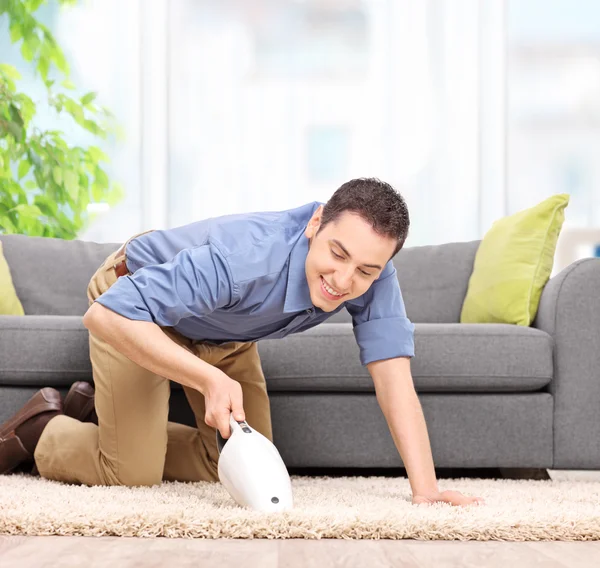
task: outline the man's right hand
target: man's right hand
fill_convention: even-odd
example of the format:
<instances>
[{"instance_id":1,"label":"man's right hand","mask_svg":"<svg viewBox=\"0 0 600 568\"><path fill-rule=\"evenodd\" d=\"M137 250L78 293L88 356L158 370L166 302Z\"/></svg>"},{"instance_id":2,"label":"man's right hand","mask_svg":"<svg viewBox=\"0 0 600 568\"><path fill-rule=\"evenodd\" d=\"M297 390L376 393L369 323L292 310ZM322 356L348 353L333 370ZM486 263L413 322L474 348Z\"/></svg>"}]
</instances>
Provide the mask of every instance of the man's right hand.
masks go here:
<instances>
[{"instance_id":1,"label":"man's right hand","mask_svg":"<svg viewBox=\"0 0 600 568\"><path fill-rule=\"evenodd\" d=\"M129 319L94 301L84 316L83 324L90 332L105 341L132 361L158 375L199 391L204 395L206 404L205 423L213 428L218 428L224 438L230 438L230 415L233 410L235 420L245 420L245 415L242 404L242 389L240 383L230 378L219 369L203 360L190 350L178 344L154 322Z\"/></svg>"},{"instance_id":2,"label":"man's right hand","mask_svg":"<svg viewBox=\"0 0 600 568\"><path fill-rule=\"evenodd\" d=\"M234 419L238 421L245 420L245 414L243 408L243 395L240 383L232 379L220 370L216 369L217 373L206 383L203 392L205 399L205 423L209 426L218 429L224 439L228 439L231 433L230 420L230 414L233 412Z\"/></svg>"}]
</instances>

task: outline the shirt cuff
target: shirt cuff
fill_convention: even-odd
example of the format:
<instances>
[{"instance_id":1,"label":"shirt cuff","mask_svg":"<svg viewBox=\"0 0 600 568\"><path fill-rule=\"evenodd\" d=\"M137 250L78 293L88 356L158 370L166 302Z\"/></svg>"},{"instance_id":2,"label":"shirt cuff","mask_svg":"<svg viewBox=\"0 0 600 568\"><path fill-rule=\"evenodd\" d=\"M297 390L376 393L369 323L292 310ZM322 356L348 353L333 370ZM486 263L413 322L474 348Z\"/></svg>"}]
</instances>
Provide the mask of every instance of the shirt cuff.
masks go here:
<instances>
[{"instance_id":1,"label":"shirt cuff","mask_svg":"<svg viewBox=\"0 0 600 568\"><path fill-rule=\"evenodd\" d=\"M400 357L414 357L414 324L406 317L389 318L372 320L356 325L353 330L360 352L360 360L363 367L374 361Z\"/></svg>"}]
</instances>

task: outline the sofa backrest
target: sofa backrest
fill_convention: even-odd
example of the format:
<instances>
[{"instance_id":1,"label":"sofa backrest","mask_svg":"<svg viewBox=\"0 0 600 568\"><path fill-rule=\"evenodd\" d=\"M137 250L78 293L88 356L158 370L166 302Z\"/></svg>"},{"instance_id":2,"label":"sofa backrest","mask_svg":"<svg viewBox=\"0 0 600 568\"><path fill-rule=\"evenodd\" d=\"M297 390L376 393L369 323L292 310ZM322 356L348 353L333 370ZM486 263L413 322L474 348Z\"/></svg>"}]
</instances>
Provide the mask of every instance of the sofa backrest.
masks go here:
<instances>
[{"instance_id":1,"label":"sofa backrest","mask_svg":"<svg viewBox=\"0 0 600 568\"><path fill-rule=\"evenodd\" d=\"M24 309L25 315L82 315L88 310L87 287L90 279L108 255L118 249L122 244L101 243L19 235L0 235L3 244L4 254L10 269L15 289Z\"/></svg>"},{"instance_id":2,"label":"sofa backrest","mask_svg":"<svg viewBox=\"0 0 600 568\"><path fill-rule=\"evenodd\" d=\"M89 281L106 257L120 247L122 243L100 243L18 235L0 235L6 259L10 268L16 291L27 315L83 315L88 307L86 292ZM434 323L458 323L460 314L473 266L474 258L480 241L472 241L403 248L394 259L408 316L413 322ZM345 309L330 317L329 322L350 322L351 318Z\"/></svg>"},{"instance_id":3,"label":"sofa backrest","mask_svg":"<svg viewBox=\"0 0 600 568\"><path fill-rule=\"evenodd\" d=\"M481 240L448 243L402 249L396 256L394 260L408 316L413 322L430 323L458 323L469 281L473 268L475 256Z\"/></svg>"}]
</instances>

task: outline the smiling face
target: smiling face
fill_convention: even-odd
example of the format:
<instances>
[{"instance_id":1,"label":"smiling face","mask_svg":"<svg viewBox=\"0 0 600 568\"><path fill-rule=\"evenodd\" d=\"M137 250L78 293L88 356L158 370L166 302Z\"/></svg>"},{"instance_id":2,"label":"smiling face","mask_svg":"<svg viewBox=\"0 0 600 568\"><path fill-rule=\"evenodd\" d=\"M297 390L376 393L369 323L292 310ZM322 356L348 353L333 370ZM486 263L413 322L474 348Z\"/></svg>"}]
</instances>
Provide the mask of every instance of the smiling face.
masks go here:
<instances>
[{"instance_id":1,"label":"smiling face","mask_svg":"<svg viewBox=\"0 0 600 568\"><path fill-rule=\"evenodd\" d=\"M320 233L316 234L320 227L323 204L314 213L304 233L310 239L309 250L305 265L306 276L310 292L311 300L315 306L326 312L332 311L345 301L358 297L364 294L378 277L395 250L398 241L390 237L380 235L373 230L372 226L356 213L345 210L337 220L326 225Z\"/></svg>"}]
</instances>

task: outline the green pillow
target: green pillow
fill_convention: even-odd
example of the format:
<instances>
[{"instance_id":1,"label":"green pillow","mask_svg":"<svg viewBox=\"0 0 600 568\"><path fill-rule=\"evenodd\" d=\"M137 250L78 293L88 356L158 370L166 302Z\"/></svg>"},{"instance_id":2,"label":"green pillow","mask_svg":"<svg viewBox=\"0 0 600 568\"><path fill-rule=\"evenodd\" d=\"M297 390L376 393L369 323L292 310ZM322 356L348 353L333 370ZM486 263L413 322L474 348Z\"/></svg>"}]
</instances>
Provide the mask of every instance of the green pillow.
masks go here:
<instances>
[{"instance_id":1,"label":"green pillow","mask_svg":"<svg viewBox=\"0 0 600 568\"><path fill-rule=\"evenodd\" d=\"M460 316L460 323L504 323L529 326L535 319L542 291L551 274L557 240L564 221L564 211L569 201L569 194L556 194L533 207L495 221L482 240L475 256L474 266Z\"/></svg>"},{"instance_id":2,"label":"green pillow","mask_svg":"<svg viewBox=\"0 0 600 568\"><path fill-rule=\"evenodd\" d=\"M24 311L22 305L17 296L13 283L9 267L3 253L2 243L0 240L0 315L24 315Z\"/></svg>"}]
</instances>

